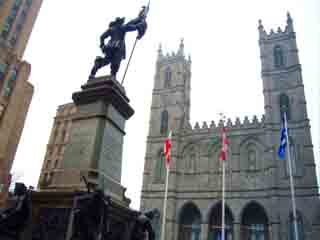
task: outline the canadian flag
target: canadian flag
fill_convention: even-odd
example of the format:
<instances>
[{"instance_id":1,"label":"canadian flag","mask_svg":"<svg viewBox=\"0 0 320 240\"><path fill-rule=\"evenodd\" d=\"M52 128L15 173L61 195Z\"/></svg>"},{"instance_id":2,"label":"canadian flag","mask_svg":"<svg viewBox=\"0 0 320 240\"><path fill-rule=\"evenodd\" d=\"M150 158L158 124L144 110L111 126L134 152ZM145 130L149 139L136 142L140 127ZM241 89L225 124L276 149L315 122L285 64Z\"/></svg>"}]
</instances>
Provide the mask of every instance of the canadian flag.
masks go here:
<instances>
[{"instance_id":1,"label":"canadian flag","mask_svg":"<svg viewBox=\"0 0 320 240\"><path fill-rule=\"evenodd\" d=\"M166 166L168 170L170 168L171 160L171 140L172 132L170 131L168 136L165 141L164 149L164 153L166 160Z\"/></svg>"},{"instance_id":2,"label":"canadian flag","mask_svg":"<svg viewBox=\"0 0 320 240\"><path fill-rule=\"evenodd\" d=\"M220 154L220 160L226 160L227 158L228 145L230 144L230 143L226 135L226 132L224 127L223 126L221 130L222 146Z\"/></svg>"}]
</instances>

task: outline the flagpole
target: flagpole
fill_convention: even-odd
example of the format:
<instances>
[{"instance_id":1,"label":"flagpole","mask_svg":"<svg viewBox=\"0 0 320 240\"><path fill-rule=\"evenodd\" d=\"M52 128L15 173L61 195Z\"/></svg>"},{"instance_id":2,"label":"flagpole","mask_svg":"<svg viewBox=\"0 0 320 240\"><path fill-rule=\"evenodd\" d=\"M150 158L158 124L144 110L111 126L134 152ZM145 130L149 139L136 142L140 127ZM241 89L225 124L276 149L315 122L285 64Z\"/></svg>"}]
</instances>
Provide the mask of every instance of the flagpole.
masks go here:
<instances>
[{"instance_id":1,"label":"flagpole","mask_svg":"<svg viewBox=\"0 0 320 240\"><path fill-rule=\"evenodd\" d=\"M122 86L123 84L128 70L131 60L131 59L133 55L138 39L138 37L136 37L131 53L126 67L121 83ZM147 12L145 12L145 19L147 16L147 14L149 10L150 6L150 0L148 2L147 8Z\"/></svg>"},{"instance_id":2,"label":"flagpole","mask_svg":"<svg viewBox=\"0 0 320 240\"><path fill-rule=\"evenodd\" d=\"M222 238L220 239L224 240L225 238L225 195L224 197L225 193L225 161L227 160L222 160Z\"/></svg>"},{"instance_id":3,"label":"flagpole","mask_svg":"<svg viewBox=\"0 0 320 240\"><path fill-rule=\"evenodd\" d=\"M166 173L165 191L164 199L163 210L162 224L161 235L161 240L164 240L165 238L165 232L166 218L167 202L168 185L169 175L169 166L167 166L166 169L167 170Z\"/></svg>"},{"instance_id":4,"label":"flagpole","mask_svg":"<svg viewBox=\"0 0 320 240\"><path fill-rule=\"evenodd\" d=\"M131 52L128 62L126 66L126 67L121 83L121 85L123 85L126 75L127 72L131 61L131 59L133 55L138 39L139 38L136 38Z\"/></svg>"},{"instance_id":5,"label":"flagpole","mask_svg":"<svg viewBox=\"0 0 320 240\"><path fill-rule=\"evenodd\" d=\"M295 194L293 178L292 173L292 168L290 150L290 145L288 133L287 122L286 112L284 112L284 125L286 133L287 147L288 160L289 168L290 181L291 195L293 212L294 228L295 236L295 240L299 240L298 235L298 229L297 222L296 209Z\"/></svg>"}]
</instances>

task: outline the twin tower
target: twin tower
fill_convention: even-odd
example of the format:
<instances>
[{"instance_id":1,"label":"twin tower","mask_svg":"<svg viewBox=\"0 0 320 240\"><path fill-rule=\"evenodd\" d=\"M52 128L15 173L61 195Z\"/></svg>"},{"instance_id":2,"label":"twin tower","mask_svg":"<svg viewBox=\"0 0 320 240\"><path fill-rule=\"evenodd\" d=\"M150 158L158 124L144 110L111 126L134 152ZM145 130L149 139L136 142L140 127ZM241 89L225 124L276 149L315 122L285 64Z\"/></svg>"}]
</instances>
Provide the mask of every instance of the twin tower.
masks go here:
<instances>
[{"instance_id":1,"label":"twin tower","mask_svg":"<svg viewBox=\"0 0 320 240\"><path fill-rule=\"evenodd\" d=\"M288 162L278 160L277 149L279 145L281 123L280 118L282 110L287 112L290 143L289 148L292 158L298 217L299 240L308 239L318 239L320 227L320 207L318 197L318 189L312 143L301 69L292 18L288 13L286 28L267 33L260 20L258 26L265 114L261 119L251 118L228 120L225 124L230 143L226 174L226 240L253 239L293 239L294 232L289 180ZM190 109L191 60L185 57L183 41L181 42L177 53L165 56L159 47L152 97L150 124L146 151L141 200L141 209L158 208L160 218L154 223L157 231L157 238L159 240L165 184L165 175L163 145L169 130L173 130L172 145L172 166L169 180L166 239L175 240L218 240L220 235L221 217L221 181L222 177L221 164L218 157L222 141L211 141L215 137L219 138L219 129L224 123L196 124L193 128L189 123Z\"/></svg>"}]
</instances>

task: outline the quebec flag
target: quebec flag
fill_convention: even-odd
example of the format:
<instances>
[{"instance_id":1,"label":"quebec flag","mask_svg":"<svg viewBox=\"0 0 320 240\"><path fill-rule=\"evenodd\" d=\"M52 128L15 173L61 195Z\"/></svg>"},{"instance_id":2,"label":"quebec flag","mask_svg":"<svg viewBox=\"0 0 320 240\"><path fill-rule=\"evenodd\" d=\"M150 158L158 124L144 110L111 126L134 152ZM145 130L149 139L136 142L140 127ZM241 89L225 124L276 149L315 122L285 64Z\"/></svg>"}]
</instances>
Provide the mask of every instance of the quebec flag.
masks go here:
<instances>
[{"instance_id":1,"label":"quebec flag","mask_svg":"<svg viewBox=\"0 0 320 240\"><path fill-rule=\"evenodd\" d=\"M285 158L286 149L287 143L287 131L284 124L283 125L283 126L281 130L280 146L279 147L278 151L278 155L281 160L284 160Z\"/></svg>"}]
</instances>

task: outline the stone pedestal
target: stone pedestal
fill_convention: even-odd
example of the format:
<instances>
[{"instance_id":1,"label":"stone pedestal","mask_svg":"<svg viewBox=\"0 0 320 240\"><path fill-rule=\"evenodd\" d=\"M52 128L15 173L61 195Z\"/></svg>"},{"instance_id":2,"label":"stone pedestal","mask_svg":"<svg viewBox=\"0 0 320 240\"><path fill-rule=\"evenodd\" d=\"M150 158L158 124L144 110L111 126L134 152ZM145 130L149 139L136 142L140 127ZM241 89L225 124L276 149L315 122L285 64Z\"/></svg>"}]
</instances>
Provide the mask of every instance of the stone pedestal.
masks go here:
<instances>
[{"instance_id":1,"label":"stone pedestal","mask_svg":"<svg viewBox=\"0 0 320 240\"><path fill-rule=\"evenodd\" d=\"M125 122L133 115L134 111L129 104L129 100L126 95L124 89L118 82L108 76L89 80L86 84L81 87L83 91L75 92L72 97L74 102L78 109L77 114L73 120L70 136L70 142L66 148L60 171L54 173L53 182L59 188L66 190L84 190L86 187L80 176L85 176L90 186L97 187L104 190L105 193L122 202L128 203L128 199L124 197L125 188L120 185L121 177L122 153Z\"/></svg>"},{"instance_id":2,"label":"stone pedestal","mask_svg":"<svg viewBox=\"0 0 320 240\"><path fill-rule=\"evenodd\" d=\"M118 239L129 240L133 224L135 223L138 213L129 208L130 200L125 197L125 188L120 184L123 146L125 122L133 115L134 111L130 106L123 87L116 81L108 77L102 77L87 81L80 92L75 92L72 97L77 109L77 114L72 120L69 143L66 147L60 169L53 172L51 177L54 188L32 193L32 219L23 236L23 240L39 239L58 240L70 240L72 235L73 217L75 213L72 208L79 197L86 195L87 187L81 176L85 176L89 187L103 190L106 196L110 196L109 231Z\"/></svg>"}]
</instances>

